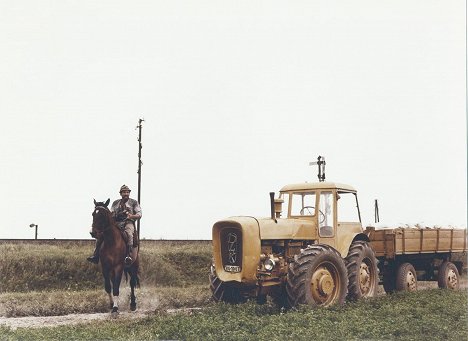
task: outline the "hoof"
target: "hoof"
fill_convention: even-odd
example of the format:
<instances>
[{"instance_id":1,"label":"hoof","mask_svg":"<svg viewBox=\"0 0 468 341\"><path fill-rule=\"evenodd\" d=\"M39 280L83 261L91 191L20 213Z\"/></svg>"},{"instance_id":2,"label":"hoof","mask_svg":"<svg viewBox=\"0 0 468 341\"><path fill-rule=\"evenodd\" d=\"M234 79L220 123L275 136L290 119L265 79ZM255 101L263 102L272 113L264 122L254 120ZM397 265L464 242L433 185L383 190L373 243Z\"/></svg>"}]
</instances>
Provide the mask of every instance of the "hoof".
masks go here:
<instances>
[{"instance_id":1,"label":"hoof","mask_svg":"<svg viewBox=\"0 0 468 341\"><path fill-rule=\"evenodd\" d=\"M118 316L119 313L118 308L119 307L113 307L111 312L111 316L114 317Z\"/></svg>"},{"instance_id":2,"label":"hoof","mask_svg":"<svg viewBox=\"0 0 468 341\"><path fill-rule=\"evenodd\" d=\"M113 306L113 302L111 303L110 304L110 309L113 310L114 304Z\"/></svg>"},{"instance_id":3,"label":"hoof","mask_svg":"<svg viewBox=\"0 0 468 341\"><path fill-rule=\"evenodd\" d=\"M130 305L130 309L131 311L135 311L136 309L136 303L131 303Z\"/></svg>"}]
</instances>

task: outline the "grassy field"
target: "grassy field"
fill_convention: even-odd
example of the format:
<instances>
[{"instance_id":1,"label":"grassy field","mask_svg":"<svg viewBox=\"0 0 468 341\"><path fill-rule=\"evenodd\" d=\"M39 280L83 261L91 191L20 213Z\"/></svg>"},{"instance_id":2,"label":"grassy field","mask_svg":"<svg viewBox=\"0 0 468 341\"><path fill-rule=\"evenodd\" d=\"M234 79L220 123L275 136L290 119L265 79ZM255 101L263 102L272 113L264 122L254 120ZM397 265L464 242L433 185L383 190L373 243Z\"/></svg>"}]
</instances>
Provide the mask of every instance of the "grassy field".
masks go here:
<instances>
[{"instance_id":1,"label":"grassy field","mask_svg":"<svg viewBox=\"0 0 468 341\"><path fill-rule=\"evenodd\" d=\"M446 290L423 290L416 293L401 293L353 303L349 303L341 307L307 309L285 312L270 304L260 306L251 302L242 305L234 306L223 304L209 305L197 312L172 314L157 313L139 320L112 319L75 326L65 326L38 329L20 328L13 330L0 327L0 339L7 340L130 340L153 340L172 339L195 340L312 340L442 340L466 340L468 336L468 296L466 291L451 292Z\"/></svg>"},{"instance_id":2,"label":"grassy field","mask_svg":"<svg viewBox=\"0 0 468 341\"><path fill-rule=\"evenodd\" d=\"M156 340L161 339L210 340L308 339L339 340L468 340L468 293L466 288L457 292L435 289L381 296L377 298L325 309L300 309L296 311L283 311L269 302L262 306L251 303L235 306L211 303L207 277L208 269L211 259L211 245L207 243L189 242L155 244L142 248L142 287L137 292L138 310L147 312L147 317L135 320L122 317L73 326L60 326L52 328L19 328L15 330L0 326L0 340L109 340ZM108 312L108 302L102 286L102 281L98 266L90 265L85 259L93 249L91 245L75 245L71 243L64 245L13 244L0 244L0 251L4 257L0 265L0 315L9 317L61 315L77 313L89 313ZM128 286L123 283L121 306L128 310ZM202 309L189 312L169 313L168 308L201 307Z\"/></svg>"},{"instance_id":3,"label":"grassy field","mask_svg":"<svg viewBox=\"0 0 468 341\"><path fill-rule=\"evenodd\" d=\"M86 257L92 254L93 245L82 246L70 242L57 245L51 245L34 243L12 244L0 244L0 253L3 257L0 263L0 272L2 276L0 283L0 293L9 292L19 292L65 290L76 291L103 288L103 281L99 266L93 265L86 261ZM207 273L211 260L211 244L204 242L162 242L150 245L141 244L141 284L148 286L176 286L180 287L205 284L207 280Z\"/></svg>"}]
</instances>

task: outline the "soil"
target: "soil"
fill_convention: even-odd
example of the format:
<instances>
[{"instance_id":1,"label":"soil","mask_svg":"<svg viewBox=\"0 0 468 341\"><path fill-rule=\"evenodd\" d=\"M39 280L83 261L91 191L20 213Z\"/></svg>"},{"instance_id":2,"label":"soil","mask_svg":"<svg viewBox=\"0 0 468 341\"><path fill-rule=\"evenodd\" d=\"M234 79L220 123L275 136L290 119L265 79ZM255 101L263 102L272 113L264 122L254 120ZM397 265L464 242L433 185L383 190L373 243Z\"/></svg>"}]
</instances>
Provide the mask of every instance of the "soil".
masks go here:
<instances>
[{"instance_id":1,"label":"soil","mask_svg":"<svg viewBox=\"0 0 468 341\"><path fill-rule=\"evenodd\" d=\"M91 314L73 314L61 316L34 316L10 318L0 317L0 325L6 325L13 329L20 328L54 327L64 325L73 325L98 320L113 319L109 313L95 313ZM147 315L143 312L121 312L117 318L141 318Z\"/></svg>"},{"instance_id":2,"label":"soil","mask_svg":"<svg viewBox=\"0 0 468 341\"><path fill-rule=\"evenodd\" d=\"M74 325L99 320L131 319L138 319L146 317L155 313L155 310L137 311L132 312L128 311L119 312L118 316L113 316L109 313L72 314L60 316L34 316L10 318L4 317L0 317L0 325L4 325L9 327L14 330L18 328L31 328L54 327L65 325ZM171 314L174 313L181 313L192 314L193 311L199 310L202 308L185 308L181 309L169 309L164 312Z\"/></svg>"}]
</instances>

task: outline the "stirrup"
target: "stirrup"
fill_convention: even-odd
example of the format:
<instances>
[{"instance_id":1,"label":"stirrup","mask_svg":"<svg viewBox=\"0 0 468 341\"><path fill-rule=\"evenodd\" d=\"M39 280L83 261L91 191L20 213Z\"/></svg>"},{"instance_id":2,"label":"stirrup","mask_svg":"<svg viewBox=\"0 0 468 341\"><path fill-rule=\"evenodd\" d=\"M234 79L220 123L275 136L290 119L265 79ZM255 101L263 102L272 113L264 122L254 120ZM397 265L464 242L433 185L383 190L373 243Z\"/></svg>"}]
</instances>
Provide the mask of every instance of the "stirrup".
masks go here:
<instances>
[{"instance_id":1,"label":"stirrup","mask_svg":"<svg viewBox=\"0 0 468 341\"><path fill-rule=\"evenodd\" d=\"M124 261L126 265L130 265L132 262L133 261L131 257L130 256L126 256L125 260Z\"/></svg>"}]
</instances>

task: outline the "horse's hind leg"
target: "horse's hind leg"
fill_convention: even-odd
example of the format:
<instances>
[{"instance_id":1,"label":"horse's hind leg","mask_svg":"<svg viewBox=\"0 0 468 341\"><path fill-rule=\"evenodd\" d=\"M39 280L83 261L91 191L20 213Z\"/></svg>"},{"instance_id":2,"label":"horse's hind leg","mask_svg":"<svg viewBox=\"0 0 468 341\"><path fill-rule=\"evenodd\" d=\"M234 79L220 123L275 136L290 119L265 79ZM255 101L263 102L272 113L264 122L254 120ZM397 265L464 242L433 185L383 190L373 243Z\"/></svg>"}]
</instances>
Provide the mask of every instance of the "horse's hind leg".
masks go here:
<instances>
[{"instance_id":1,"label":"horse's hind leg","mask_svg":"<svg viewBox=\"0 0 468 341\"><path fill-rule=\"evenodd\" d=\"M137 286L138 282L138 277L137 270L133 268L130 271L130 277L131 297L130 295L131 300L130 307L131 311L135 311L137 306L136 304L135 287Z\"/></svg>"}]
</instances>

